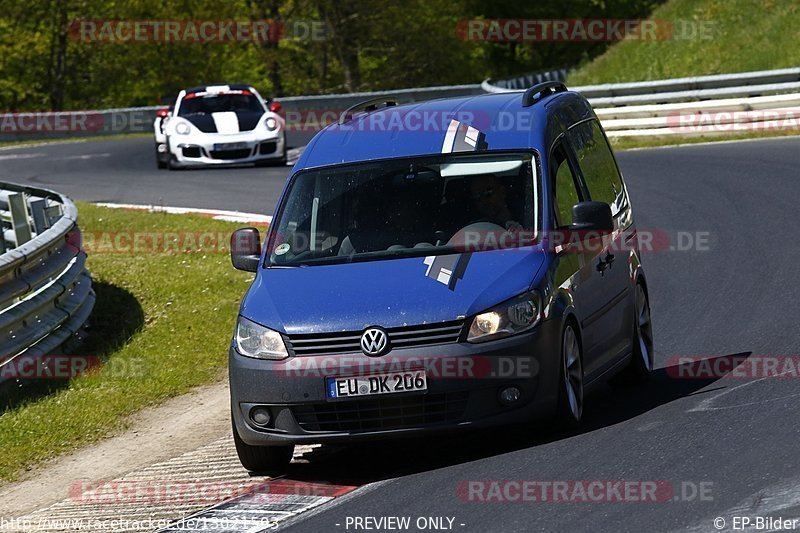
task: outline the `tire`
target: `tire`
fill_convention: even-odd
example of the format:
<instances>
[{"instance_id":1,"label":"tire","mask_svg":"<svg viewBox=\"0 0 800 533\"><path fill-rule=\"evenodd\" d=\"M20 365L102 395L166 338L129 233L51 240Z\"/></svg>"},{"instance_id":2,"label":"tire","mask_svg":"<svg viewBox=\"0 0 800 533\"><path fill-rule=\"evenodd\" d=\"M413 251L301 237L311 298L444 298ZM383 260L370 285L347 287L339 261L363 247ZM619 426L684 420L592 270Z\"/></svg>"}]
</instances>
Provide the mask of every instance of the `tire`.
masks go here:
<instances>
[{"instance_id":1,"label":"tire","mask_svg":"<svg viewBox=\"0 0 800 533\"><path fill-rule=\"evenodd\" d=\"M174 171L180 168L174 164L174 157L171 150L170 145L170 139L166 137L167 155L165 166L170 171Z\"/></svg>"},{"instance_id":2,"label":"tire","mask_svg":"<svg viewBox=\"0 0 800 533\"><path fill-rule=\"evenodd\" d=\"M584 391L583 387L584 377L582 363L582 351L579 337L572 322L567 322L562 333L562 338L560 355L559 388L559 396L557 414L557 424L564 428L573 428L578 426L582 419L584 400Z\"/></svg>"},{"instance_id":3,"label":"tire","mask_svg":"<svg viewBox=\"0 0 800 533\"><path fill-rule=\"evenodd\" d=\"M632 338L632 352L630 362L619 376L621 383L639 383L647 380L652 374L654 361L652 324L650 312L649 300L643 284L639 281L634 288L634 314Z\"/></svg>"},{"instance_id":4,"label":"tire","mask_svg":"<svg viewBox=\"0 0 800 533\"><path fill-rule=\"evenodd\" d=\"M287 164L288 160L288 148L286 138L284 135L284 147L282 157L280 160L280 164L281 166L285 166Z\"/></svg>"},{"instance_id":5,"label":"tire","mask_svg":"<svg viewBox=\"0 0 800 533\"><path fill-rule=\"evenodd\" d=\"M243 467L250 472L264 472L277 473L284 472L290 463L294 452L294 445L284 446L253 446L244 442L239 435L234 422L232 421L232 428L233 438L238 457Z\"/></svg>"},{"instance_id":6,"label":"tire","mask_svg":"<svg viewBox=\"0 0 800 533\"><path fill-rule=\"evenodd\" d=\"M167 167L167 162L162 159L158 151L158 147L156 145L155 154L157 166L158 169L166 169Z\"/></svg>"},{"instance_id":7,"label":"tire","mask_svg":"<svg viewBox=\"0 0 800 533\"><path fill-rule=\"evenodd\" d=\"M254 165L257 167L285 166L287 162L287 147L284 141L284 148L282 157L278 159L262 160L256 161Z\"/></svg>"}]
</instances>

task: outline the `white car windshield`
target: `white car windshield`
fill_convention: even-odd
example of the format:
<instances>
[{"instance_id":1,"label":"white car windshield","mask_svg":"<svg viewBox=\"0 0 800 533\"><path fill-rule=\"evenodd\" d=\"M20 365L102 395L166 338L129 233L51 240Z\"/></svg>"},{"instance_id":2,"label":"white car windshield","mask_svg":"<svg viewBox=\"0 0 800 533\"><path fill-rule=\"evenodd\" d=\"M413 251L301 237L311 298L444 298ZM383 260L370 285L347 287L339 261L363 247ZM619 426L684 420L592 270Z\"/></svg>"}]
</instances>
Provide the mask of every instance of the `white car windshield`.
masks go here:
<instances>
[{"instance_id":1,"label":"white car windshield","mask_svg":"<svg viewBox=\"0 0 800 533\"><path fill-rule=\"evenodd\" d=\"M254 112L263 113L264 109L261 103L257 97L251 93L211 93L200 96L187 95L182 99L178 113L178 116L185 116L201 114L209 114L217 112Z\"/></svg>"}]
</instances>

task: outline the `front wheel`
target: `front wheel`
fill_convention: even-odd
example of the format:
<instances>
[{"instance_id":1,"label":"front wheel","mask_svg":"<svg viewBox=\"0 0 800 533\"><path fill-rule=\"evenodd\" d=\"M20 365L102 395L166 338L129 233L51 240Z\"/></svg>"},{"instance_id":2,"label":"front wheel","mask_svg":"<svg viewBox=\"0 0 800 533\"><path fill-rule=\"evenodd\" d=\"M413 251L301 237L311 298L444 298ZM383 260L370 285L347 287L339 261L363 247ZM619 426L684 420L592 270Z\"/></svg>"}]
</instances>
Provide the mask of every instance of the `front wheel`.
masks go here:
<instances>
[{"instance_id":1,"label":"front wheel","mask_svg":"<svg viewBox=\"0 0 800 533\"><path fill-rule=\"evenodd\" d=\"M232 421L232 428L233 438L238 457L243 467L247 470L253 472L270 472L275 473L285 471L292 459L294 450L294 445L282 446L253 446L244 442L239 435L234 422Z\"/></svg>"},{"instance_id":2,"label":"front wheel","mask_svg":"<svg viewBox=\"0 0 800 533\"><path fill-rule=\"evenodd\" d=\"M646 292L642 283L637 283L635 287L635 312L632 336L632 356L629 364L623 374L627 381L640 382L646 380L651 375L654 364L654 344L649 302Z\"/></svg>"},{"instance_id":3,"label":"front wheel","mask_svg":"<svg viewBox=\"0 0 800 533\"><path fill-rule=\"evenodd\" d=\"M159 169L163 169L167 168L167 161L164 160L158 150L158 144L156 144L155 153L156 161L158 170Z\"/></svg>"},{"instance_id":4,"label":"front wheel","mask_svg":"<svg viewBox=\"0 0 800 533\"><path fill-rule=\"evenodd\" d=\"M288 150L284 141L284 147L282 157L278 159L260 160L256 161L255 164L256 167L284 166L287 164L288 158Z\"/></svg>"},{"instance_id":5,"label":"front wheel","mask_svg":"<svg viewBox=\"0 0 800 533\"><path fill-rule=\"evenodd\" d=\"M579 425L582 417L584 398L582 356L580 341L572 324L568 323L564 328L562 335L560 369L560 388L558 406L558 422L564 427L574 427Z\"/></svg>"}]
</instances>

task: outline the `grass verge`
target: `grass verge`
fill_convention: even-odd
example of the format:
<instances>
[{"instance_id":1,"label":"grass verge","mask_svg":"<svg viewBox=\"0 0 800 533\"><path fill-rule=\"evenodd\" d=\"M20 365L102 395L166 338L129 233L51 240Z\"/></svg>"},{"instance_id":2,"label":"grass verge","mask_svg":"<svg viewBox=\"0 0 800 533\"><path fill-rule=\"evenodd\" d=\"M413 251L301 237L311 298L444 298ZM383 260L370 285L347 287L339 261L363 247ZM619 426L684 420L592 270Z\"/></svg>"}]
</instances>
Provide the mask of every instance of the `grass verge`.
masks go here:
<instances>
[{"instance_id":1,"label":"grass verge","mask_svg":"<svg viewBox=\"0 0 800 533\"><path fill-rule=\"evenodd\" d=\"M670 135L647 137L627 137L609 138L609 142L615 150L620 150L678 145L741 140L760 139L800 136L800 131L796 130L773 130L775 131L757 132L745 132L736 134L714 135L696 135L692 136L674 135Z\"/></svg>"},{"instance_id":2,"label":"grass verge","mask_svg":"<svg viewBox=\"0 0 800 533\"><path fill-rule=\"evenodd\" d=\"M140 133L132 133L108 135L90 135L77 137L55 138L31 139L4 141L0 141L0 148L6 149L19 148L33 145L75 143L98 141L126 139L146 138L153 138L153 132L142 132Z\"/></svg>"},{"instance_id":3,"label":"grass verge","mask_svg":"<svg viewBox=\"0 0 800 533\"><path fill-rule=\"evenodd\" d=\"M223 378L228 346L239 303L253 275L233 270L227 252L211 242L214 238L226 243L236 224L193 215L174 215L103 208L79 202L80 223L89 255L88 264L98 296L87 340L79 348L81 354L100 357L105 364L67 382L40 383L5 398L0 424L0 481L13 481L25 470L48 459L100 439L125 428L127 416L196 387ZM124 238L135 235L146 236L135 253L123 250L132 242ZM147 237L153 244L163 239L168 245L147 244Z\"/></svg>"},{"instance_id":4,"label":"grass verge","mask_svg":"<svg viewBox=\"0 0 800 533\"><path fill-rule=\"evenodd\" d=\"M653 11L649 18L670 22L684 34L667 40L645 41L623 41L612 46L603 54L569 75L568 84L577 85L649 80L794 67L800 64L800 50L797 46L797 18L800 13L800 4L793 0L671 0ZM705 32L706 38L692 36L691 28Z\"/></svg>"}]
</instances>

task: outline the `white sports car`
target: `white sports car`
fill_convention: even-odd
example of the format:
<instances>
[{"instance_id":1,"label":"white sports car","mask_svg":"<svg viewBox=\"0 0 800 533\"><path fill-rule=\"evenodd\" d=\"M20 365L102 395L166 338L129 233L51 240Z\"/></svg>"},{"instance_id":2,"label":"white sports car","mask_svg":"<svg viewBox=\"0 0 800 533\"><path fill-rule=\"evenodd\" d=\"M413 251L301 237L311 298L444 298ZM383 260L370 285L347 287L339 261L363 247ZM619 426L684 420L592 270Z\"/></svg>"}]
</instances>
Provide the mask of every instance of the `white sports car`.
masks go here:
<instances>
[{"instance_id":1,"label":"white sports car","mask_svg":"<svg viewBox=\"0 0 800 533\"><path fill-rule=\"evenodd\" d=\"M194 166L204 166L253 163L257 165L285 164L287 151L284 120L277 113L280 109L280 103L265 101L253 87L245 85L220 85L197 87L180 92L172 109L158 111L154 123L157 167L173 169Z\"/></svg>"}]
</instances>

